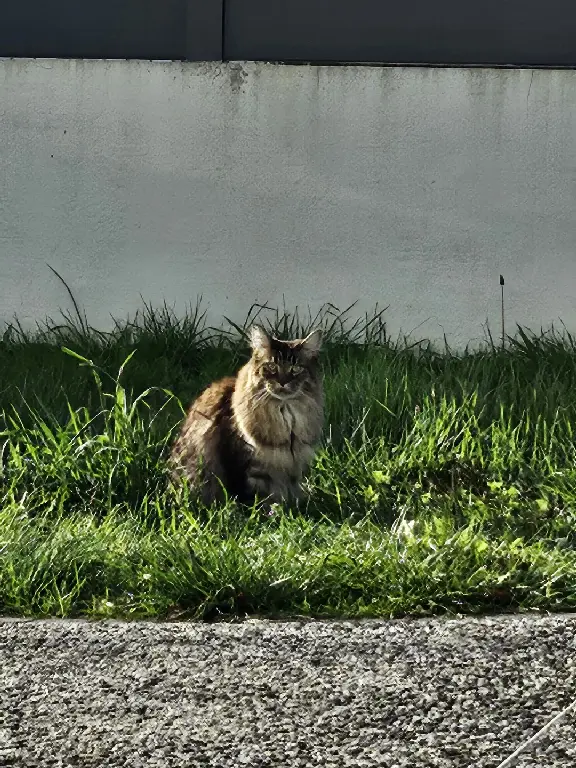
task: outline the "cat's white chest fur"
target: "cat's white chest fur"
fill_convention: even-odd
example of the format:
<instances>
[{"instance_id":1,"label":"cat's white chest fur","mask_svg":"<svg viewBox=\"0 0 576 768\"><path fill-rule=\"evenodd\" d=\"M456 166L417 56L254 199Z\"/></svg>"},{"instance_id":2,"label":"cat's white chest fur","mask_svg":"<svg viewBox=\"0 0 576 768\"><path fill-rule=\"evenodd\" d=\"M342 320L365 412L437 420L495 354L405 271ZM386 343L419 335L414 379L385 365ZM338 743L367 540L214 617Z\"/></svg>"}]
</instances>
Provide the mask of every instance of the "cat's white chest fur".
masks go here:
<instances>
[{"instance_id":1,"label":"cat's white chest fur","mask_svg":"<svg viewBox=\"0 0 576 768\"><path fill-rule=\"evenodd\" d=\"M290 436L294 433L294 429L296 421L296 417L294 409L291 408L289 402L280 406L280 413L288 434Z\"/></svg>"},{"instance_id":2,"label":"cat's white chest fur","mask_svg":"<svg viewBox=\"0 0 576 768\"><path fill-rule=\"evenodd\" d=\"M285 433L285 439L291 442L297 441L305 443L310 443L315 441L317 436L314 432L315 420L308 403L298 399L294 399L282 403L279 408L279 421L281 420Z\"/></svg>"},{"instance_id":3,"label":"cat's white chest fur","mask_svg":"<svg viewBox=\"0 0 576 768\"><path fill-rule=\"evenodd\" d=\"M259 458L274 467L299 473L304 465L310 461L314 452L312 446L308 444L314 440L310 427L310 415L305 403L295 399L281 403L275 410L276 432L278 443L275 447L267 447L259 452Z\"/></svg>"},{"instance_id":4,"label":"cat's white chest fur","mask_svg":"<svg viewBox=\"0 0 576 768\"><path fill-rule=\"evenodd\" d=\"M315 453L312 444L318 437L314 432L314 419L310 419L310 408L306 401L295 399L281 402L268 403L262 417L267 423L266 439L260 440L258 435L250 434L243 423L238 424L247 442L252 446L256 460L263 466L272 471L280 471L298 474L310 461Z\"/></svg>"}]
</instances>

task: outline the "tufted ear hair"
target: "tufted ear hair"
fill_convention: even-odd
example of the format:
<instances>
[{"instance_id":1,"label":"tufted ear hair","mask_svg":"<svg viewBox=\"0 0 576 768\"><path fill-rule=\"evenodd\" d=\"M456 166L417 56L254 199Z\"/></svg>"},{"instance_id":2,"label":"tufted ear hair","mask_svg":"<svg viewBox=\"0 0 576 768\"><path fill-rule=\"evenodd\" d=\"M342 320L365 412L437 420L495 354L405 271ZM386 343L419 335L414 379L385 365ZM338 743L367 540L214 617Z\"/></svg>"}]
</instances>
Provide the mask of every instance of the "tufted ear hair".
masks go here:
<instances>
[{"instance_id":1,"label":"tufted ear hair","mask_svg":"<svg viewBox=\"0 0 576 768\"><path fill-rule=\"evenodd\" d=\"M253 352L265 355L270 354L271 348L271 340L269 334L261 326L255 325L250 328L248 335L251 347Z\"/></svg>"},{"instance_id":2,"label":"tufted ear hair","mask_svg":"<svg viewBox=\"0 0 576 768\"><path fill-rule=\"evenodd\" d=\"M322 329L316 329L310 333L307 337L302 340L300 344L300 349L310 356L310 357L315 356L320 352L322 341Z\"/></svg>"}]
</instances>

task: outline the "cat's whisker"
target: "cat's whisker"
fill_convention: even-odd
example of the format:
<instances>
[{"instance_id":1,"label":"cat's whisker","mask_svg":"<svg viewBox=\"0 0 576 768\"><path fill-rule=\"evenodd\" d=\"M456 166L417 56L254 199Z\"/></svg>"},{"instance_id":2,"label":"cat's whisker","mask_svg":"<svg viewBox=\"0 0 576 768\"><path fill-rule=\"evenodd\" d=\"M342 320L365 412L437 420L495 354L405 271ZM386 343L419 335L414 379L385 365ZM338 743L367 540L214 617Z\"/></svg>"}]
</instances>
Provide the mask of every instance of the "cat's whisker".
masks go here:
<instances>
[{"instance_id":1,"label":"cat's whisker","mask_svg":"<svg viewBox=\"0 0 576 768\"><path fill-rule=\"evenodd\" d=\"M269 392L263 391L265 392L259 392L255 395L246 396L238 401L237 406L244 405L248 402L252 408L253 408L264 402L270 398Z\"/></svg>"}]
</instances>

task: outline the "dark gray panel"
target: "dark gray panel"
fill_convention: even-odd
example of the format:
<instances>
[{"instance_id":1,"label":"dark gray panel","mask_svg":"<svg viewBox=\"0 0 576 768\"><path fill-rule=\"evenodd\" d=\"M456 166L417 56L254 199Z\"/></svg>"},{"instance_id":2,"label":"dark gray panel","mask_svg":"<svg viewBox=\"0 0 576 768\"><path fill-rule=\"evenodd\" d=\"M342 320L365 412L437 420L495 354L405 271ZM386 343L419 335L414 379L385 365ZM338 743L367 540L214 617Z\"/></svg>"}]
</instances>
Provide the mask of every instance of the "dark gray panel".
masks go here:
<instances>
[{"instance_id":1,"label":"dark gray panel","mask_svg":"<svg viewBox=\"0 0 576 768\"><path fill-rule=\"evenodd\" d=\"M576 66L576 4L569 0L485 0L481 3L466 0L410 0L394 3L389 0L291 0L285 3L274 0L100 0L88 3L79 0L0 0L0 56L187 59L194 60L248 59L282 61L303 61L448 64L495 64L529 66Z\"/></svg>"},{"instance_id":2,"label":"dark gray panel","mask_svg":"<svg viewBox=\"0 0 576 768\"><path fill-rule=\"evenodd\" d=\"M456 64L545 65L555 66L576 65L576 3L572 0L414 0L291 0L284 2L273 0L226 0L224 56L228 59L302 61Z\"/></svg>"},{"instance_id":3,"label":"dark gray panel","mask_svg":"<svg viewBox=\"0 0 576 768\"><path fill-rule=\"evenodd\" d=\"M187 5L187 58L191 60L216 61L221 61L223 57L223 24L224 0L185 0Z\"/></svg>"},{"instance_id":4,"label":"dark gray panel","mask_svg":"<svg viewBox=\"0 0 576 768\"><path fill-rule=\"evenodd\" d=\"M0 56L30 57L143 58L175 59L186 58L187 2L182 0L55 0L0 0Z\"/></svg>"}]
</instances>

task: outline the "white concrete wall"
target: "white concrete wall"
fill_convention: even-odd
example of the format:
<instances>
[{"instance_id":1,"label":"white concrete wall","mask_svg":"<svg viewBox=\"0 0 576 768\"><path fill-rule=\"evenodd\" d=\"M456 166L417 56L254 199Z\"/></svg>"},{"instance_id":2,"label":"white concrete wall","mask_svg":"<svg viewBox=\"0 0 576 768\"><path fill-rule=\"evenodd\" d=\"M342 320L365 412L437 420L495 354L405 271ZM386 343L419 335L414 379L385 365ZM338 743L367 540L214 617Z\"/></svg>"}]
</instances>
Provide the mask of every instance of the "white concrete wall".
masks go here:
<instances>
[{"instance_id":1,"label":"white concrete wall","mask_svg":"<svg viewBox=\"0 0 576 768\"><path fill-rule=\"evenodd\" d=\"M71 306L64 288L46 266L49 262L65 277L93 325L110 327L110 315L123 319L141 306L141 296L155 304L165 300L179 311L202 293L214 323L225 314L240 320L254 300L304 307L330 301L342 307L358 299L360 310L388 304L389 329L440 339L444 332L455 345L480 339L486 318L499 333L499 272L506 276L509 331L515 321L537 329L560 319L576 331L576 72L558 71L288 66L253 64L220 65L110 61L1 60L0 71L0 320L10 321L14 313L27 325Z\"/></svg>"}]
</instances>

